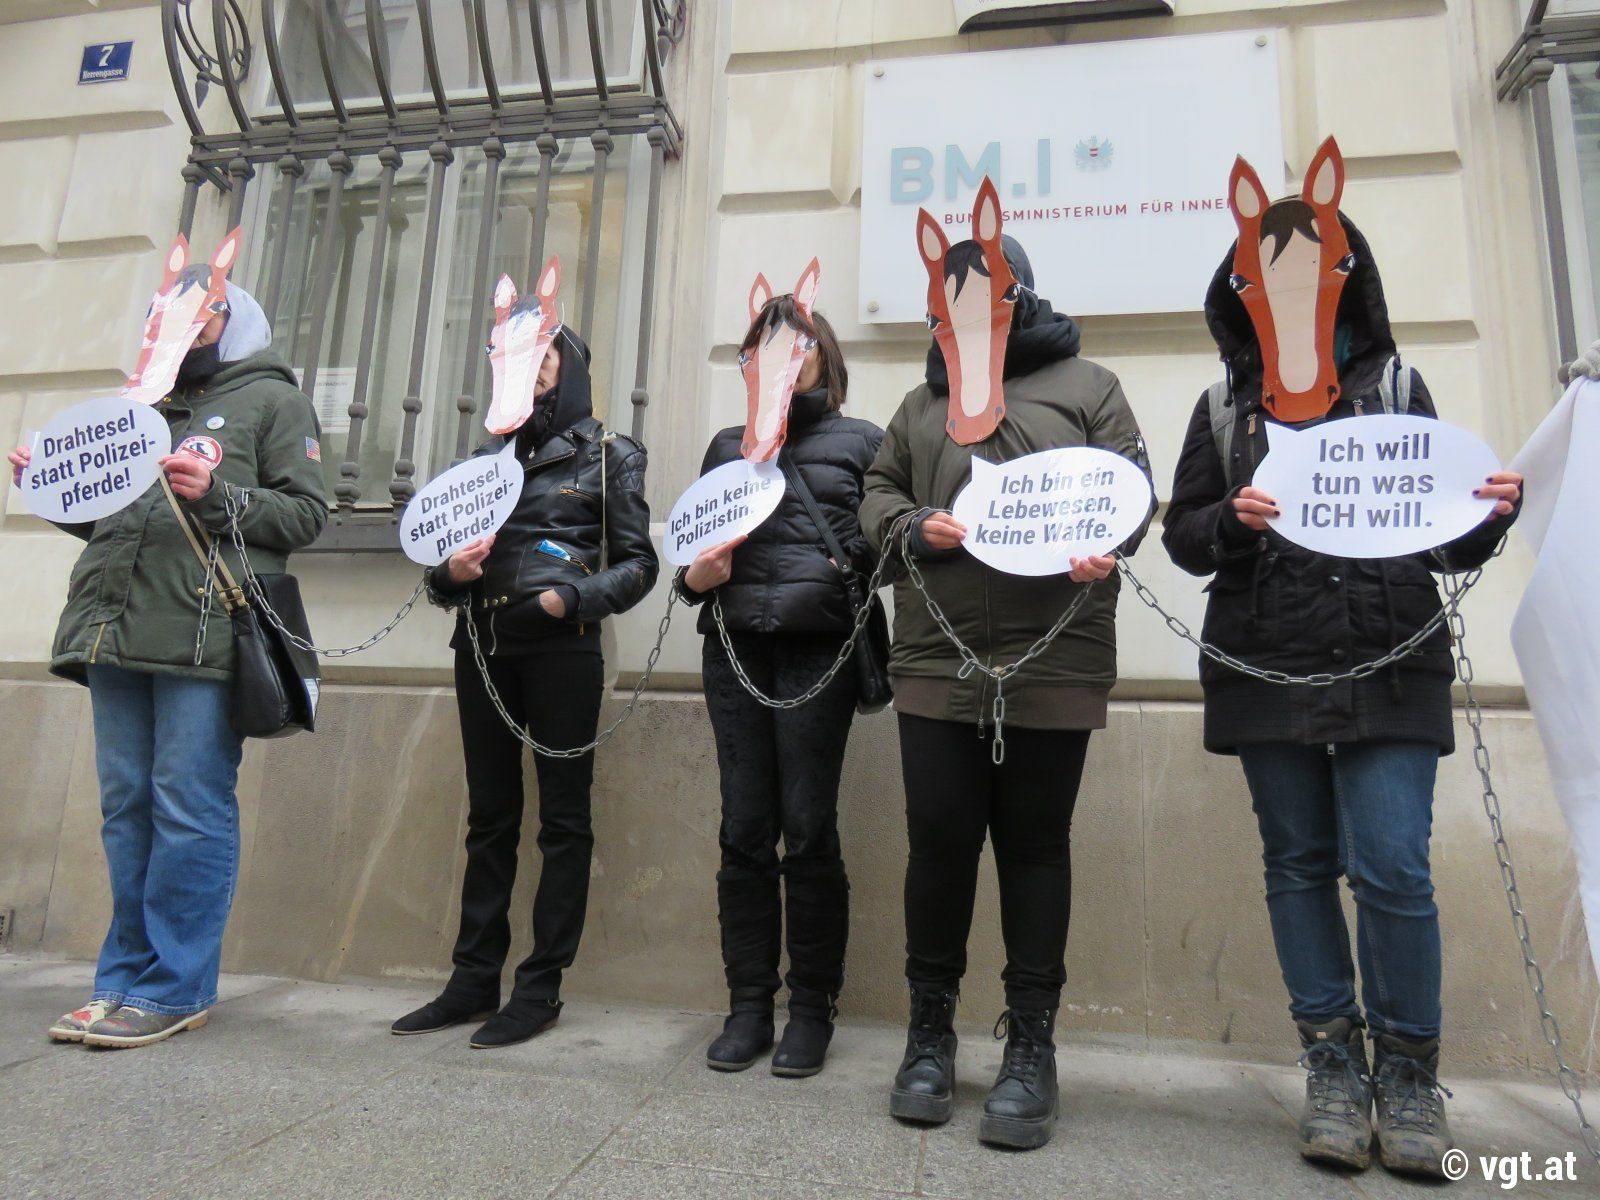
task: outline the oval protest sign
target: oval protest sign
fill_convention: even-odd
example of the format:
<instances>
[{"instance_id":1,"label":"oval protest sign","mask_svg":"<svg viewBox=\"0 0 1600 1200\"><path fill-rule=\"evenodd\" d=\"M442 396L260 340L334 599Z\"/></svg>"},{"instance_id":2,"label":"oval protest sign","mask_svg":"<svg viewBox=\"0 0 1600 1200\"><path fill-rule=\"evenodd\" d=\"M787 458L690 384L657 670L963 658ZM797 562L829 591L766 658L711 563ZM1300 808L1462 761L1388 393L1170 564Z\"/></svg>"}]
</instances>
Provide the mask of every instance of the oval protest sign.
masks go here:
<instances>
[{"instance_id":1,"label":"oval protest sign","mask_svg":"<svg viewBox=\"0 0 1600 1200\"><path fill-rule=\"evenodd\" d=\"M1069 571L1071 559L1110 553L1140 529L1150 511L1152 491L1148 478L1136 464L1112 452L1092 447L1071 447L1035 453L997 465L975 456L972 460L972 478L952 507L952 516L968 528L964 547L981 561L998 570L1017 575L1042 576Z\"/></svg>"},{"instance_id":2,"label":"oval protest sign","mask_svg":"<svg viewBox=\"0 0 1600 1200\"><path fill-rule=\"evenodd\" d=\"M754 530L776 510L786 487L780 467L772 460L755 465L742 457L705 473L680 496L669 515L665 537L665 558L675 566L688 566L700 551Z\"/></svg>"},{"instance_id":3,"label":"oval protest sign","mask_svg":"<svg viewBox=\"0 0 1600 1200\"><path fill-rule=\"evenodd\" d=\"M159 460L171 452L171 435L166 419L149 405L115 398L86 401L56 416L36 437L30 463L22 478L22 493L29 510L47 520L65 523L89 522L113 515L142 495L161 475Z\"/></svg>"},{"instance_id":4,"label":"oval protest sign","mask_svg":"<svg viewBox=\"0 0 1600 1200\"><path fill-rule=\"evenodd\" d=\"M408 558L424 566L436 566L473 541L494 533L509 519L520 497L523 473L512 438L499 453L469 459L441 473L416 493L405 509L399 527L400 542Z\"/></svg>"},{"instance_id":5,"label":"oval protest sign","mask_svg":"<svg viewBox=\"0 0 1600 1200\"><path fill-rule=\"evenodd\" d=\"M1272 528L1286 539L1318 553L1347 558L1386 558L1425 551L1459 538L1482 522L1493 509L1495 500L1473 498L1472 491L1500 468L1494 452L1470 432L1433 419L1412 415L1379 415L1333 421L1299 431L1268 422L1269 451L1255 472L1253 486L1275 499L1283 516L1272 521Z\"/></svg>"}]
</instances>

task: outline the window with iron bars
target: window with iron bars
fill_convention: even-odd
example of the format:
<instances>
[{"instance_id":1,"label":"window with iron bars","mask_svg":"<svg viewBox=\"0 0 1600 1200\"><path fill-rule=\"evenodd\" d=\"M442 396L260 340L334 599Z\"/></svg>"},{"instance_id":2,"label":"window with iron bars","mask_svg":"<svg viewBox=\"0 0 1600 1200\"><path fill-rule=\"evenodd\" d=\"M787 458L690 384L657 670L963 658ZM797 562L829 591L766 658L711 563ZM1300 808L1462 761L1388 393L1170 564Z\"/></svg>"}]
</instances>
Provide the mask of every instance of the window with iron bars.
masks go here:
<instances>
[{"instance_id":1,"label":"window with iron bars","mask_svg":"<svg viewBox=\"0 0 1600 1200\"><path fill-rule=\"evenodd\" d=\"M662 173L682 134L662 89L662 53L681 32L684 7L646 0L261 0L259 24L247 28L235 0L211 0L208 21L195 22L204 0L163 0L167 59L193 138L180 229L190 231L202 187L226 191L229 220L246 225L247 249L238 278L258 296L274 324L274 344L294 365L323 422L324 463L335 511L318 549L392 550L394 520L421 481L468 453L480 438L490 376L484 350L493 280L504 272L524 291L550 254L562 260L561 319L593 346L596 415L613 427L638 434L648 397L650 318ZM233 121L222 131L203 127L190 76L201 90L220 83Z\"/></svg>"}]
</instances>

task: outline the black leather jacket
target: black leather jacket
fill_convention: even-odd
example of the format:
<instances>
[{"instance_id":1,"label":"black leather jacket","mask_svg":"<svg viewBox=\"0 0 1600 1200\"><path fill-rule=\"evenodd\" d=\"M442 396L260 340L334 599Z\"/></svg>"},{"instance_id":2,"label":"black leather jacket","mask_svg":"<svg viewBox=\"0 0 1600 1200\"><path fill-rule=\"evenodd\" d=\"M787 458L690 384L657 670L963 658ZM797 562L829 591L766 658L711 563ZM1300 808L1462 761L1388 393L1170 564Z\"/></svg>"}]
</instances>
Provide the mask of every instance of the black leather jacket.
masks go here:
<instances>
[{"instance_id":1,"label":"black leather jacket","mask_svg":"<svg viewBox=\"0 0 1600 1200\"><path fill-rule=\"evenodd\" d=\"M600 619L627 611L648 594L658 574L658 562L650 533L649 509L643 492L647 458L645 448L624 435L607 433L590 412L587 368L572 352L563 357L561 379L552 393L553 411L538 411L516 435L525 474L518 505L499 531L480 578L462 589L450 583L446 562L428 574L429 599L443 607L460 608L469 603L485 651L490 654L529 653L570 643L574 635L592 634ZM551 617L538 602L539 593L554 589L564 596L568 610L563 618ZM505 437L493 437L475 452L475 456L497 453L505 446ZM451 645L459 649L466 643L460 623ZM540 437L532 427L540 425L561 431ZM602 519L609 563L602 567Z\"/></svg>"},{"instance_id":2,"label":"black leather jacket","mask_svg":"<svg viewBox=\"0 0 1600 1200\"><path fill-rule=\"evenodd\" d=\"M777 510L733 553L731 579L719 589L726 625L731 632L771 634L846 634L855 619L840 571L832 564L816 527L799 496L787 488ZM857 572L865 578L873 572L877 557L864 538L858 516L865 476L884 436L878 425L825 410L826 392L820 389L793 397L787 441L781 453L795 464ZM740 457L742 425L720 430L707 448L701 474ZM681 596L690 604L701 604L710 597L688 590L681 569L675 581ZM709 603L699 616L698 631L707 636L717 635Z\"/></svg>"}]
</instances>

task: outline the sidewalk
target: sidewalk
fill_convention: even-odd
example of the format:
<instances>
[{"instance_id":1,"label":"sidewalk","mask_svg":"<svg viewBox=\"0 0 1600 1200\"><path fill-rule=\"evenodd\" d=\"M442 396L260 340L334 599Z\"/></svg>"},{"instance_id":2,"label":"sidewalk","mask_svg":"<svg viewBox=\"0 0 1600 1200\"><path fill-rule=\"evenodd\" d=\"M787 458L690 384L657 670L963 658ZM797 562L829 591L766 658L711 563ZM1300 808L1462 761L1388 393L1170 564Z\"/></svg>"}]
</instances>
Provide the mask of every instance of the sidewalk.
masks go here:
<instances>
[{"instance_id":1,"label":"sidewalk","mask_svg":"<svg viewBox=\"0 0 1600 1200\"><path fill-rule=\"evenodd\" d=\"M779 1080L760 1067L735 1077L708 1072L700 1057L720 1023L714 1015L572 1002L548 1034L503 1051L469 1051L466 1029L407 1039L387 1034L388 1021L433 994L431 988L323 985L260 977L227 977L210 1026L155 1047L109 1053L47 1043L43 1029L86 994L87 964L0 957L0 1195L8 1200L153 1196L311 1198L495 1197L626 1200L715 1197L733 1200L860 1200L909 1195L953 1198L1160 1197L1418 1197L1441 1189L1394 1179L1377 1167L1362 1175L1335 1174L1301 1162L1291 1144L1302 1081L1298 1071L1170 1053L1155 1055L1104 1045L1067 1047L1060 1057L1065 1106L1054 1142L1032 1154L997 1152L975 1142L976 1115L999 1059L999 1044L969 1032L963 1041L957 1118L929 1132L900 1125L886 1114L886 1086L903 1046L902 1030L848 1021L839 1030L826 1072L811 1080ZM1451 1080L1457 1141L1473 1156L1473 1175L1447 1192L1451 1196L1600 1196L1600 1176L1569 1129L1571 1113L1554 1084ZM1478 1176L1476 1155L1532 1153L1535 1167L1578 1150L1577 1183L1523 1183L1509 1191Z\"/></svg>"}]
</instances>

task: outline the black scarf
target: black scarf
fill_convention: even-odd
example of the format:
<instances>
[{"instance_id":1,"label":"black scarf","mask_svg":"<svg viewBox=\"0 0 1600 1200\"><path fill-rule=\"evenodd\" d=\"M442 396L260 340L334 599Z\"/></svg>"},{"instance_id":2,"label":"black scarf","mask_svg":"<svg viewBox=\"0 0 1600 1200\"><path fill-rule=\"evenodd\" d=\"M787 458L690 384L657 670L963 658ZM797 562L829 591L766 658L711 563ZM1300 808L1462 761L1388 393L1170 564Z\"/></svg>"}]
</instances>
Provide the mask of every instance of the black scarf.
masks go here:
<instances>
[{"instance_id":1,"label":"black scarf","mask_svg":"<svg viewBox=\"0 0 1600 1200\"><path fill-rule=\"evenodd\" d=\"M191 347L181 361L174 383L174 388L188 388L204 383L216 374L221 368L220 343L212 343L207 345Z\"/></svg>"},{"instance_id":2,"label":"black scarf","mask_svg":"<svg viewBox=\"0 0 1600 1200\"><path fill-rule=\"evenodd\" d=\"M1028 375L1052 363L1077 356L1081 344L1081 334L1076 322L1066 315L1055 313L1050 303L1029 290L1022 290L1015 307L1004 360L1003 378L1007 380ZM927 356L926 380L936 394L947 395L949 391L948 373L941 348L935 339Z\"/></svg>"}]
</instances>

